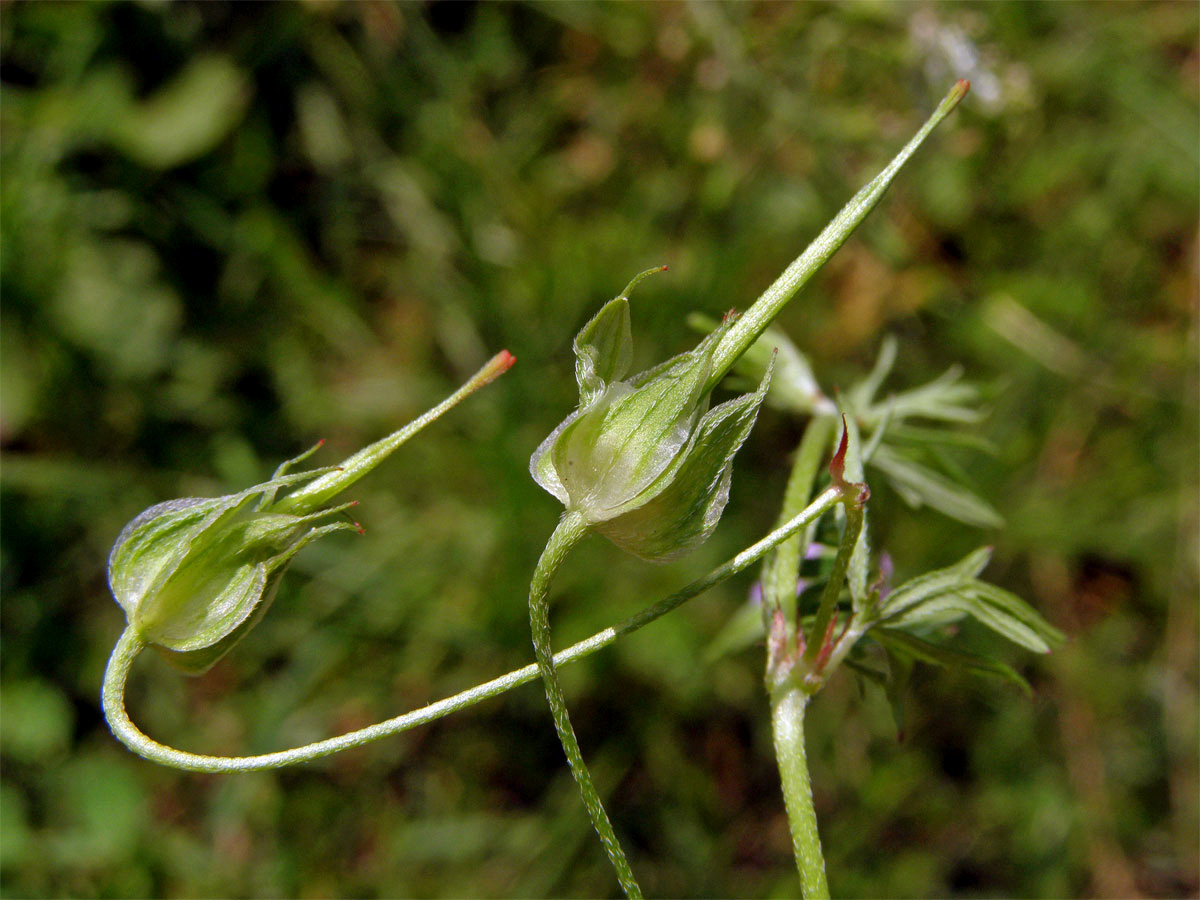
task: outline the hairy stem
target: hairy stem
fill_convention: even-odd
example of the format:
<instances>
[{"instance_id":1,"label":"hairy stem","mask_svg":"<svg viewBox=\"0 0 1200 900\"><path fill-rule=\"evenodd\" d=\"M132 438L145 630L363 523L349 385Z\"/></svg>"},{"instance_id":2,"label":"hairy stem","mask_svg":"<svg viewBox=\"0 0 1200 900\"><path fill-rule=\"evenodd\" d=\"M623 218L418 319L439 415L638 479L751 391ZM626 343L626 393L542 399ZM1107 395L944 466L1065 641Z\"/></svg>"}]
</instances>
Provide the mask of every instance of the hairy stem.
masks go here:
<instances>
[{"instance_id":1,"label":"hairy stem","mask_svg":"<svg viewBox=\"0 0 1200 900\"><path fill-rule=\"evenodd\" d=\"M811 419L798 447L786 487L784 500L778 519L778 526L783 525L805 507L812 494L823 457L833 433L835 419L829 416L816 416ZM762 577L764 622L769 635L772 618L776 609L782 609L787 623L795 622L796 590L802 558L806 548L806 534L800 533L781 543L767 558L764 564Z\"/></svg>"},{"instance_id":2,"label":"hairy stem","mask_svg":"<svg viewBox=\"0 0 1200 900\"><path fill-rule=\"evenodd\" d=\"M136 632L127 628L114 647L105 674L101 703L111 731L127 748L148 760L179 769L208 773L260 771L310 761L410 730L535 680L539 674L537 665L531 664L422 708L361 729L296 748L255 756L227 757L190 753L163 745L141 732L127 714L124 695L131 665L145 645ZM840 501L840 494L832 488L825 491L782 528L778 528L715 569L670 596L554 655L555 666L565 665L585 657L652 622L728 578L750 567L783 541L810 525Z\"/></svg>"},{"instance_id":3,"label":"hairy stem","mask_svg":"<svg viewBox=\"0 0 1200 900\"><path fill-rule=\"evenodd\" d=\"M548 542L538 563L530 586L529 605L531 629L535 654L558 736L593 826L603 845L623 891L630 899L641 898L642 894L584 761L568 712L565 695L558 677L552 650L548 595L553 576L571 549L586 534L587 526L580 514L569 512L563 516Z\"/></svg>"},{"instance_id":4,"label":"hairy stem","mask_svg":"<svg viewBox=\"0 0 1200 900\"><path fill-rule=\"evenodd\" d=\"M803 728L804 714L810 696L789 683L771 695L773 737L795 857L801 881L802 894L805 900L828 900L829 892L815 811L813 805Z\"/></svg>"}]
</instances>

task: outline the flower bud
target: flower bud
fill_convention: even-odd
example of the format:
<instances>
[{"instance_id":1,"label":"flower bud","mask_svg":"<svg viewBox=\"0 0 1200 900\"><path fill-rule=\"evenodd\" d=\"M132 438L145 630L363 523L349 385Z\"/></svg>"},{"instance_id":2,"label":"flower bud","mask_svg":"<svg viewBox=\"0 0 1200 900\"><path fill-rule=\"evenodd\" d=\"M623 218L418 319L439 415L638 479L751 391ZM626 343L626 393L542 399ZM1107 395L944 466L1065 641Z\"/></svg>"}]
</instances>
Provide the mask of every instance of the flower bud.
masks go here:
<instances>
[{"instance_id":1,"label":"flower bud","mask_svg":"<svg viewBox=\"0 0 1200 900\"><path fill-rule=\"evenodd\" d=\"M770 382L769 370L756 391L709 409L713 352L734 319L731 314L693 350L623 381L633 360L627 288L583 328L574 341L580 407L551 433L531 458L531 473L537 482L589 525L622 548L649 560L665 560L678 556L705 540L715 527L727 502L733 457L749 433Z\"/></svg>"},{"instance_id":2,"label":"flower bud","mask_svg":"<svg viewBox=\"0 0 1200 900\"><path fill-rule=\"evenodd\" d=\"M131 629L177 666L195 675L208 669L254 626L270 606L285 570L298 551L317 538L336 531L361 530L355 522L327 520L355 503L322 509L322 505L369 472L415 434L477 390L494 381L512 366L516 358L502 350L445 400L399 430L352 455L341 465L288 476L287 469L314 453L324 443L281 465L270 480L238 493L216 498L186 498L160 503L144 511L122 530L108 558L108 580L114 597L125 611ZM277 499L276 494L283 488L296 488Z\"/></svg>"},{"instance_id":3,"label":"flower bud","mask_svg":"<svg viewBox=\"0 0 1200 900\"><path fill-rule=\"evenodd\" d=\"M144 511L123 529L108 558L108 580L115 599L125 610L130 626L178 667L195 675L208 669L258 621L270 605L286 567L301 548L324 534L358 527L347 521L321 523L346 505L302 516L273 510L274 493L282 487L323 474L319 471L274 479L241 492L217 498L185 498L160 503Z\"/></svg>"}]
</instances>

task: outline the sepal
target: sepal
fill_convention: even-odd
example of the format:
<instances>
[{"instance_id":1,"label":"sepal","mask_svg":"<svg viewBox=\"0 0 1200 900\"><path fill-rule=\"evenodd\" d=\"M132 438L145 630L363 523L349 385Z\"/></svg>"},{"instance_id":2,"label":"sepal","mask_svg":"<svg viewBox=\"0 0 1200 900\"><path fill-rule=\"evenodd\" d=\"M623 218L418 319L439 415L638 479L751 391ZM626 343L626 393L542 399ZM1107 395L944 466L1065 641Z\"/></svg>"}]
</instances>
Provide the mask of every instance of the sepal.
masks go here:
<instances>
[{"instance_id":1,"label":"sepal","mask_svg":"<svg viewBox=\"0 0 1200 900\"><path fill-rule=\"evenodd\" d=\"M709 396L714 381L714 354L737 318L731 311L694 349L626 378L632 356L627 296L632 286L657 269L642 273L581 330L574 343L580 406L543 441L529 460L534 480L589 526L627 550L650 560L667 560L685 552L710 536L727 502L732 458L748 435L771 382L768 370L756 391L709 410Z\"/></svg>"},{"instance_id":2,"label":"sepal","mask_svg":"<svg viewBox=\"0 0 1200 900\"><path fill-rule=\"evenodd\" d=\"M328 520L354 503L323 509L325 503L366 474L415 434L470 395L507 371L516 360L507 350L499 352L447 399L399 430L352 455L342 465L287 475L289 468L313 455L321 443L281 465L270 480L243 491L216 498L184 498L154 505L133 519L120 533L108 558L108 581L114 597L125 612L131 631L141 640L163 652L173 663L191 673L203 672L233 646L262 617L274 597L285 569L299 550L319 537L339 530L362 530L355 522Z\"/></svg>"},{"instance_id":3,"label":"sepal","mask_svg":"<svg viewBox=\"0 0 1200 900\"><path fill-rule=\"evenodd\" d=\"M153 505L129 523L119 536L108 558L108 582L115 598L125 611L131 627L148 643L166 652L171 661L190 672L201 672L211 666L265 611L289 562L304 545L329 532L356 528L349 522L320 523L347 507L343 506L307 515L273 512L268 500L277 490L322 475L327 469L272 479L239 493L216 498L186 498Z\"/></svg>"},{"instance_id":4,"label":"sepal","mask_svg":"<svg viewBox=\"0 0 1200 900\"><path fill-rule=\"evenodd\" d=\"M733 459L751 431L768 390L772 371L769 365L757 390L726 402L710 410L701 418L692 441L665 488L646 503L622 515L599 524L595 529L624 549L645 559L661 562L676 558L704 542L713 532L728 501Z\"/></svg>"},{"instance_id":5,"label":"sepal","mask_svg":"<svg viewBox=\"0 0 1200 900\"><path fill-rule=\"evenodd\" d=\"M573 347L576 358L576 377L580 393L580 406L587 406L600 397L611 383L621 380L628 372L632 364L632 341L629 302L625 296L619 296L606 304L575 338Z\"/></svg>"}]
</instances>

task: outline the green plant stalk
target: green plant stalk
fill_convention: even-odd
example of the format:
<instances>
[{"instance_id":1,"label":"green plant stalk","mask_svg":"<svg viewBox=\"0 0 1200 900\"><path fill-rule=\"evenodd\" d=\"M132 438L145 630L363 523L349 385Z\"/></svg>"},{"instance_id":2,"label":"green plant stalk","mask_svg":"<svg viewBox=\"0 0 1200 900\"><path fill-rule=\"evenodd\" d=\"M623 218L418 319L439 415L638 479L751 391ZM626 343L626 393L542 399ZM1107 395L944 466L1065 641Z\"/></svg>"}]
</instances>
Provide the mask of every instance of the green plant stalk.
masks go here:
<instances>
[{"instance_id":1,"label":"green plant stalk","mask_svg":"<svg viewBox=\"0 0 1200 900\"><path fill-rule=\"evenodd\" d=\"M785 305L842 244L879 202L898 172L934 129L957 105L970 88L967 81L959 80L918 132L880 174L858 192L805 250L730 328L717 347L712 360L712 372L705 390L716 386L733 364L754 342L770 324Z\"/></svg>"},{"instance_id":2,"label":"green plant stalk","mask_svg":"<svg viewBox=\"0 0 1200 900\"><path fill-rule=\"evenodd\" d=\"M805 900L829 900L829 892L807 765L803 726L805 709L811 696L789 681L771 694L773 738L794 852L801 882L802 894Z\"/></svg>"},{"instance_id":3,"label":"green plant stalk","mask_svg":"<svg viewBox=\"0 0 1200 900\"><path fill-rule=\"evenodd\" d=\"M826 634L864 518L857 485L846 481L844 468L834 474L834 485L848 514L845 531L803 655L804 666L797 669L791 622L802 628L795 614L795 587L801 565L803 534L786 540L768 557L763 574L764 617L767 635L773 634L772 621L780 612L789 629L784 640L767 642L766 682L771 705L773 741L797 867L805 900L829 897L825 866L811 792L803 728L804 713L809 700L824 680L814 677L813 665ZM831 415L812 418L798 447L789 478L779 520L786 520L808 500L837 422ZM837 646L839 664L849 644L843 639Z\"/></svg>"},{"instance_id":4,"label":"green plant stalk","mask_svg":"<svg viewBox=\"0 0 1200 900\"><path fill-rule=\"evenodd\" d=\"M832 416L814 416L810 421L799 444L785 490L784 500L776 526L781 527L805 507L811 497L823 457L833 435L835 420ZM782 610L789 625L795 621L796 589L802 557L807 548L804 534L798 534L782 543L768 556L763 568L762 584L765 633L771 634L771 621L777 608Z\"/></svg>"},{"instance_id":5,"label":"green plant stalk","mask_svg":"<svg viewBox=\"0 0 1200 900\"><path fill-rule=\"evenodd\" d=\"M809 697L786 674L794 668L788 652L794 645L793 621L797 630L801 627L796 614L796 586L803 554L805 533L800 533L780 544L763 565L764 622L767 635L772 633L772 620L778 610L782 611L788 631L782 646L769 640L766 678L771 705L773 741L797 867L800 876L803 896L808 899L829 897L825 868L811 792L803 730L803 716ZM836 420L830 416L816 416L810 420L796 452L785 493L779 521L786 521L807 503L834 432Z\"/></svg>"},{"instance_id":6,"label":"green plant stalk","mask_svg":"<svg viewBox=\"0 0 1200 900\"><path fill-rule=\"evenodd\" d=\"M262 771L310 761L410 730L535 680L540 675L536 663L526 666L432 704L373 725L296 748L255 756L227 757L190 753L163 745L141 732L129 717L125 705L125 688L132 664L146 644L132 629L126 629L116 644L107 665L102 692L102 707L112 733L131 751L151 761L179 769L206 773ZM554 655L555 666L563 666L585 657L642 628L714 586L752 566L781 543L812 524L842 500L839 491L829 487L783 527L779 527L707 574L666 598Z\"/></svg>"},{"instance_id":7,"label":"green plant stalk","mask_svg":"<svg viewBox=\"0 0 1200 900\"><path fill-rule=\"evenodd\" d=\"M569 715L565 695L555 667L549 618L549 589L555 573L573 547L586 535L589 526L579 512L566 512L548 541L536 567L530 586L529 603L530 619L535 655L560 742L594 828L601 841L623 891L630 900L640 900L642 893L600 798L582 755Z\"/></svg>"}]
</instances>

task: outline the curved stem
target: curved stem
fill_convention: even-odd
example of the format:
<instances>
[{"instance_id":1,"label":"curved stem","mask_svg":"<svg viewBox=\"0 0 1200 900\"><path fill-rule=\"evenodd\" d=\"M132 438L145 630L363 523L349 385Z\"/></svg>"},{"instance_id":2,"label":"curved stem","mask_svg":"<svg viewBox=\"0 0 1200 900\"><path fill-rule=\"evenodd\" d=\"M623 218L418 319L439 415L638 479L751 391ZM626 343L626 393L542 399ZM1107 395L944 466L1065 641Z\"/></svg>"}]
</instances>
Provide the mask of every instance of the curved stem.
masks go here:
<instances>
[{"instance_id":1,"label":"curved stem","mask_svg":"<svg viewBox=\"0 0 1200 900\"><path fill-rule=\"evenodd\" d=\"M147 759L170 767L199 772L242 772L261 771L309 761L406 731L499 695L536 679L540 673L536 664L531 664L422 708L355 731L296 748L255 756L227 757L189 753L158 743L140 731L127 714L124 695L131 664L146 644L132 629L126 629L114 648L105 673L102 700L103 711L113 733L128 749ZM582 658L647 625L719 583L753 565L783 541L807 527L840 501L840 494L832 487L821 494L801 513L715 569L670 596L554 655L555 666L565 665Z\"/></svg>"},{"instance_id":2,"label":"curved stem","mask_svg":"<svg viewBox=\"0 0 1200 900\"><path fill-rule=\"evenodd\" d=\"M603 845L624 892L630 899L641 898L642 894L584 761L568 712L565 695L558 678L552 651L548 596L553 576L571 549L586 533L588 527L580 514L568 511L562 518L550 538L536 567L530 588L529 603L531 629L536 659L559 738L593 826Z\"/></svg>"},{"instance_id":3,"label":"curved stem","mask_svg":"<svg viewBox=\"0 0 1200 900\"><path fill-rule=\"evenodd\" d=\"M804 713L809 697L795 685L786 685L771 696L773 737L797 866L801 880L802 894L805 900L828 900L829 892L810 784L803 728Z\"/></svg>"}]
</instances>

